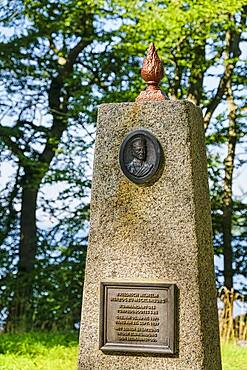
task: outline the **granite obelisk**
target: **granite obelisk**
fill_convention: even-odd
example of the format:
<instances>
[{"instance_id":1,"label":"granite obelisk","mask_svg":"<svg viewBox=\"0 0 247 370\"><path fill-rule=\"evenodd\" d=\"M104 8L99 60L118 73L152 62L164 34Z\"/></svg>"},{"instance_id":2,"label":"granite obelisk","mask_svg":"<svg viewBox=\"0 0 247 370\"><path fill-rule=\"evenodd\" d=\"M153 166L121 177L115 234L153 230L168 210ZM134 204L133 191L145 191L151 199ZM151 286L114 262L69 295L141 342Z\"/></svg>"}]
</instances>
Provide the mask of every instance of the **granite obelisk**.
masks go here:
<instances>
[{"instance_id":1,"label":"granite obelisk","mask_svg":"<svg viewBox=\"0 0 247 370\"><path fill-rule=\"evenodd\" d=\"M92 192L90 234L84 288L80 343L79 370L221 370L212 244L210 208L202 112L190 102L168 100L157 86L163 74L163 67L152 44L142 69L142 75L149 87L139 95L135 103L105 104L100 106L98 116Z\"/></svg>"}]
</instances>

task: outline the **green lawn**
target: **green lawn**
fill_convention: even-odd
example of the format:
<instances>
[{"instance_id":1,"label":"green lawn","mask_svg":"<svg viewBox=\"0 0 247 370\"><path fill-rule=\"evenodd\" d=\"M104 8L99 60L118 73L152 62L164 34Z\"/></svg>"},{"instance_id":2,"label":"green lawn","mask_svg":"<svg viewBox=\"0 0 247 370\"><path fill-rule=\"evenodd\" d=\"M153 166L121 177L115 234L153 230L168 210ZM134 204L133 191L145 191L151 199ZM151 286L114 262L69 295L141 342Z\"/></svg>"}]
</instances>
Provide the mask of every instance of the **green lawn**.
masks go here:
<instances>
[{"instance_id":1,"label":"green lawn","mask_svg":"<svg viewBox=\"0 0 247 370\"><path fill-rule=\"evenodd\" d=\"M78 333L55 333L37 333L15 334L0 334L0 370L76 370L78 348L77 341ZM222 347L223 370L247 370L247 348L241 348L233 344L224 344Z\"/></svg>"},{"instance_id":2,"label":"green lawn","mask_svg":"<svg viewBox=\"0 0 247 370\"><path fill-rule=\"evenodd\" d=\"M223 344L222 347L222 364L223 370L247 370L247 347L240 347L236 345L232 344Z\"/></svg>"},{"instance_id":3,"label":"green lawn","mask_svg":"<svg viewBox=\"0 0 247 370\"><path fill-rule=\"evenodd\" d=\"M0 335L0 369L3 370L72 370L76 369L78 353L78 334L76 333L57 334L52 332L53 333L38 333L14 334L4 334Z\"/></svg>"}]
</instances>

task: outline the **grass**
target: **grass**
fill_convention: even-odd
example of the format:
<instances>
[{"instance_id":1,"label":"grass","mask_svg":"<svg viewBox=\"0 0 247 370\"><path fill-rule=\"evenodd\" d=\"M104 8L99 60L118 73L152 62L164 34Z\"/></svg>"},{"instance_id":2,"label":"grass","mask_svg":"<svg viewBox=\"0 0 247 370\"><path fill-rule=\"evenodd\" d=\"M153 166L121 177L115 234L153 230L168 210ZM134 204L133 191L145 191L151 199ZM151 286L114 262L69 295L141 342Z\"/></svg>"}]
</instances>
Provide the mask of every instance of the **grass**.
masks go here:
<instances>
[{"instance_id":1,"label":"grass","mask_svg":"<svg viewBox=\"0 0 247 370\"><path fill-rule=\"evenodd\" d=\"M31 332L22 334L0 334L0 370L76 370L77 365L78 347L78 333L56 333L52 332L48 333ZM223 370L247 370L247 348L242 348L232 343L222 345L222 354Z\"/></svg>"},{"instance_id":2,"label":"grass","mask_svg":"<svg viewBox=\"0 0 247 370\"><path fill-rule=\"evenodd\" d=\"M240 347L233 343L223 343L221 347L222 357L222 364L223 370L247 370L247 347Z\"/></svg>"},{"instance_id":3,"label":"grass","mask_svg":"<svg viewBox=\"0 0 247 370\"><path fill-rule=\"evenodd\" d=\"M3 370L75 370L77 365L78 349L78 333L44 333L30 332L32 333L16 334L4 334L0 335L0 369Z\"/></svg>"}]
</instances>

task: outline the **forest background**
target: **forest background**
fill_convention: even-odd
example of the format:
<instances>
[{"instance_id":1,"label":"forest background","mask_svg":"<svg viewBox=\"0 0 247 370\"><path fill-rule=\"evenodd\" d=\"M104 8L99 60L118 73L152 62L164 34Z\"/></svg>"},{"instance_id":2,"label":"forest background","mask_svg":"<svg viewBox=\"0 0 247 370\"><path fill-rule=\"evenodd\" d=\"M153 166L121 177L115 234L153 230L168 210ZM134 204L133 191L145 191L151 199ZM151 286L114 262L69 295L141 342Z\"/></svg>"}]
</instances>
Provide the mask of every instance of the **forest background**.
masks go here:
<instances>
[{"instance_id":1,"label":"forest background","mask_svg":"<svg viewBox=\"0 0 247 370\"><path fill-rule=\"evenodd\" d=\"M164 62L166 74L161 87L170 99L188 99L202 108L206 135L215 253L220 262L216 268L217 286L235 287L241 294L246 295L245 280L247 276L246 241L247 230L246 193L236 186L238 175L242 173L246 154L246 127L244 123L244 96L246 69L246 2L241 0L187 0L153 1L147 0L0 0L0 72L1 76L0 95L1 182L0 187L0 313L2 329L6 331L25 331L33 329L71 329L77 327L80 319L81 300L87 243L91 170L97 107L99 103L133 101L144 86L139 74L142 59L150 42L154 41Z\"/></svg>"}]
</instances>

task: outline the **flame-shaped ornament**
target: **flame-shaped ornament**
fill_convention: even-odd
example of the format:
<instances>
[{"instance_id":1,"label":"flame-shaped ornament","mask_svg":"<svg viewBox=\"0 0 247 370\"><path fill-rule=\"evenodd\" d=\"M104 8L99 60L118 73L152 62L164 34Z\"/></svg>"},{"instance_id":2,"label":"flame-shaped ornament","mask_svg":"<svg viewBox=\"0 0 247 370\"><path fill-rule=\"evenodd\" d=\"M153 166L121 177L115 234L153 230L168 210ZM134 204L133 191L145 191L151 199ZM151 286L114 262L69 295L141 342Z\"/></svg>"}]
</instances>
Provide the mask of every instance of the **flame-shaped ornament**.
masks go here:
<instances>
[{"instance_id":1,"label":"flame-shaped ornament","mask_svg":"<svg viewBox=\"0 0 247 370\"><path fill-rule=\"evenodd\" d=\"M160 82L164 76L164 70L163 63L158 56L154 43L151 43L148 50L146 58L144 60L143 65L141 71L141 75L144 80L148 85L146 89L140 93L136 99L137 102L154 101L159 101L168 100L167 96L163 93L159 87Z\"/></svg>"}]
</instances>

